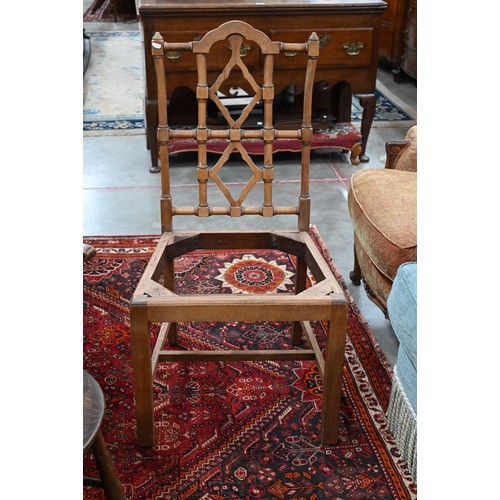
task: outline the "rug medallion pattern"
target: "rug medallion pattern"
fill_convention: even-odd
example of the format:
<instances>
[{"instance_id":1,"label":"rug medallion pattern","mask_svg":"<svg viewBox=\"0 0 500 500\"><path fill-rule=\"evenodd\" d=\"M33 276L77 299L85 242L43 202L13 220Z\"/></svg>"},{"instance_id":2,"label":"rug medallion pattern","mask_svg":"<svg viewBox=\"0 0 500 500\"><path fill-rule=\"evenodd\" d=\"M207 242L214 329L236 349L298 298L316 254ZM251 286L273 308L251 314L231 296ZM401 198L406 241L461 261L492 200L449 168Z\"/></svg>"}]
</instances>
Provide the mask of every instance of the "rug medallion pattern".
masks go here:
<instances>
[{"instance_id":1,"label":"rug medallion pattern","mask_svg":"<svg viewBox=\"0 0 500 500\"><path fill-rule=\"evenodd\" d=\"M106 411L102 429L128 499L299 499L416 498L416 485L411 482L405 462L401 459L385 418L391 384L391 372L366 323L350 298L339 437L338 445L321 445L318 438L323 387L313 362L259 362L161 363L154 379L155 420L157 438L155 448L143 449L136 444L129 327L129 300L156 242L156 237L88 237L84 240L98 248L98 255L84 266L84 368L96 378L105 393ZM294 258L278 251L246 249L241 251L197 251L176 259L177 293L289 293L293 291ZM229 323L187 323L179 325L180 348L269 349L290 346L291 324L279 322L251 324ZM97 475L91 455L84 458L84 475ZM88 487L82 492L87 499L104 498L100 490ZM325 325L319 322L314 325L321 346L326 334ZM319 236L313 229L318 245L329 259ZM343 281L330 260L334 273Z\"/></svg>"}]
</instances>

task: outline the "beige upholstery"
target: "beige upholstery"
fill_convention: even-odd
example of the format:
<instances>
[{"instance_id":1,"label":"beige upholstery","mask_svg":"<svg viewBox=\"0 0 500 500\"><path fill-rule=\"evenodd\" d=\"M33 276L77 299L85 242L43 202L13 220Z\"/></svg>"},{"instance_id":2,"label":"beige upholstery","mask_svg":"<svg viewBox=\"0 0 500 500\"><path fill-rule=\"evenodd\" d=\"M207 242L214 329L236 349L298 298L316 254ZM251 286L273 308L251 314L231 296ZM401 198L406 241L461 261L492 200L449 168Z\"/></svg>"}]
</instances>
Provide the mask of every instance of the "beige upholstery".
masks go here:
<instances>
[{"instance_id":1,"label":"beige upholstery","mask_svg":"<svg viewBox=\"0 0 500 500\"><path fill-rule=\"evenodd\" d=\"M363 280L368 295L383 311L387 315L387 299L397 270L402 263L417 261L417 126L410 129L406 135L405 141L391 142L386 145L387 160L385 169L373 168L361 170L352 175L348 196L348 205L354 229L354 250L355 258L354 269L350 275L352 282L357 285Z\"/></svg>"}]
</instances>

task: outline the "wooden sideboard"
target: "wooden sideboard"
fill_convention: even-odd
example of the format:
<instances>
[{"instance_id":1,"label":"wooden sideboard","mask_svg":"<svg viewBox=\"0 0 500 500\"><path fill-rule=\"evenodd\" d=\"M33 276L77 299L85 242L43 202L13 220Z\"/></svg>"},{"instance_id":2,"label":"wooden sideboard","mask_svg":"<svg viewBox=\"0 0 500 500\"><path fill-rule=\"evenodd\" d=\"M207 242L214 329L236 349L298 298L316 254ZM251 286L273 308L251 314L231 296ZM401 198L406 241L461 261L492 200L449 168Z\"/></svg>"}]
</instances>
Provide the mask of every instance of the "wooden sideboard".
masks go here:
<instances>
[{"instance_id":1,"label":"wooden sideboard","mask_svg":"<svg viewBox=\"0 0 500 500\"><path fill-rule=\"evenodd\" d=\"M357 96L363 109L361 126L362 144L361 161L368 161L366 146L375 111L376 98L375 93L378 59L380 17L386 7L384 0L262 0L258 1L244 0L221 1L217 0L194 0L186 3L175 0L136 0L144 48L145 87L145 111L147 146L151 152L151 172L159 172L156 131L158 122L156 77L151 50L151 40L155 32L160 32L164 39L173 42L184 42L193 40L227 21L234 19L242 20L267 33L272 40L284 42L305 42L314 30L322 41L316 76L315 105L330 112L333 121L350 122L352 94ZM185 88L195 90L197 77L193 55L183 54L178 58L174 56L168 64L168 85L171 111L169 118L172 125L179 124L189 115L189 106L182 104L182 91L174 95L174 91ZM304 60L297 56L276 58L274 76L276 93L284 91L294 84L298 93L305 74ZM251 71L259 71L260 61L257 54L250 52L245 60Z\"/></svg>"}]
</instances>

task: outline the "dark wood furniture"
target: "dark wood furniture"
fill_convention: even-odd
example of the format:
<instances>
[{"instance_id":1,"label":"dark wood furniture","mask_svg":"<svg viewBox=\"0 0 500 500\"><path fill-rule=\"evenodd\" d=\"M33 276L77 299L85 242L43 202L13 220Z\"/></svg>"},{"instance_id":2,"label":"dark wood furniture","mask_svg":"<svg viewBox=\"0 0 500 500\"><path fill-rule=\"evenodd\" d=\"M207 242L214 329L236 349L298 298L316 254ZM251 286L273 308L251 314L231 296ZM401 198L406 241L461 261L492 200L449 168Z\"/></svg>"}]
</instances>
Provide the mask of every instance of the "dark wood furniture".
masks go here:
<instances>
[{"instance_id":1,"label":"dark wood furniture","mask_svg":"<svg viewBox=\"0 0 500 500\"><path fill-rule=\"evenodd\" d=\"M84 76L90 61L91 49L91 40L89 35L85 33L85 29L83 29L83 76Z\"/></svg>"},{"instance_id":2,"label":"dark wood furniture","mask_svg":"<svg viewBox=\"0 0 500 500\"><path fill-rule=\"evenodd\" d=\"M83 262L85 263L89 261L94 258L96 254L96 249L92 246L87 244L83 244Z\"/></svg>"},{"instance_id":3,"label":"dark wood furniture","mask_svg":"<svg viewBox=\"0 0 500 500\"><path fill-rule=\"evenodd\" d=\"M94 4L91 9L91 14L95 14L99 8L103 9L107 7L108 3L108 1L110 2L112 6L113 16L114 22L118 22L118 14L119 0L97 0Z\"/></svg>"},{"instance_id":4,"label":"dark wood furniture","mask_svg":"<svg viewBox=\"0 0 500 500\"><path fill-rule=\"evenodd\" d=\"M386 8L384 0L264 0L257 2L250 0L234 0L230 2L218 0L195 0L188 2L179 2L175 0L136 0L144 44L145 90L145 111L147 146L151 151L152 171L159 171L156 131L158 121L156 80L153 59L149 49L150 42L155 32L160 32L165 40L189 41L201 36L221 23L234 19L242 20L263 31L272 39L288 42L301 42L313 31L317 32L322 47L316 75L314 102L315 109L326 110L328 115L333 121L350 122L352 93L357 95L364 110L361 126L362 144L361 161L368 161L366 146L375 111L375 92L378 58L380 16ZM196 79L194 56L184 54L178 58L174 50L166 65L169 72L169 98L171 98L171 124L184 124L190 107L183 102L183 94L174 97L174 90L185 86L195 91ZM277 92L285 91L292 83L299 86L304 77L303 56L288 54L275 58L275 84ZM261 62L251 50L245 58L253 71L262 71Z\"/></svg>"},{"instance_id":5,"label":"dark wood furniture","mask_svg":"<svg viewBox=\"0 0 500 500\"><path fill-rule=\"evenodd\" d=\"M401 51L401 40L406 4L406 0L387 0L387 7L381 16L380 27L380 35L379 54L380 58L388 62L393 65L397 64Z\"/></svg>"},{"instance_id":6,"label":"dark wood furniture","mask_svg":"<svg viewBox=\"0 0 500 500\"><path fill-rule=\"evenodd\" d=\"M198 41L166 43L158 32L151 43L158 78L159 152L162 168L161 220L162 234L131 300L131 332L138 441L141 446L154 446L153 397L153 376L160 361L249 361L303 359L315 360L323 382L322 423L319 438L324 443L337 443L347 315L346 299L330 268L309 234L310 217L309 174L312 128L313 83L320 42L316 33L307 35L299 42L282 43L271 40L262 32L241 21L228 21ZM251 249L274 248L296 256L295 293L201 294L175 294L174 259L195 249ZM266 350L233 350L199 351L163 348L166 340L172 346L178 345L177 323L198 321L243 322L289 321L292 345L300 345L304 333L309 341L310 349ZM194 57L198 66L199 81L197 87L198 125L182 130L169 128L167 117L167 86L171 83L165 76L165 66L173 52ZM303 120L296 129L278 130L274 129L273 110L275 91L273 84L273 59L287 52L305 54L302 88L303 92ZM273 142L281 138L299 138L302 142L301 185L299 198L296 206L277 206L273 204ZM198 162L193 167L199 186L198 206L175 206L170 192L169 142L177 137L191 137L197 140ZM173 226L174 215L205 217L220 215L239 218L251 215L270 217L281 215L297 215L297 229L274 231L174 231ZM217 94L234 71L244 76L241 84L252 89L252 99L238 116L232 116ZM234 198L231 185L224 184L222 170L232 154L240 155L252 172L252 177ZM220 57L230 58L224 70L211 86L207 80L207 54L220 48ZM246 139L260 139L265 143L261 167L247 154L242 143ZM248 43L263 62L262 83L257 83L251 71L254 58L245 59L242 47ZM207 104L211 100L227 121L227 128L212 128L207 119ZM312 320L329 324L324 356L310 324ZM227 141L226 151L216 160L207 156L207 143L212 137ZM261 128L245 128L245 122L258 102L264 102ZM227 201L227 206L213 206L209 201L208 184L218 187ZM244 206L254 187L263 189L262 206ZM150 323L162 323L152 350ZM317 282L306 287L308 269Z\"/></svg>"},{"instance_id":7,"label":"dark wood furniture","mask_svg":"<svg viewBox=\"0 0 500 500\"><path fill-rule=\"evenodd\" d=\"M395 72L395 80L399 82L400 70L402 70L413 78L417 78L417 0L407 0L407 8L405 14L401 53L399 61L399 65Z\"/></svg>"},{"instance_id":8,"label":"dark wood furniture","mask_svg":"<svg viewBox=\"0 0 500 500\"><path fill-rule=\"evenodd\" d=\"M84 477L83 484L87 486L95 486L103 488L108 500L125 500L126 498L124 491L113 464L112 459L100 429L105 408L104 397L103 393L96 380L87 372L83 370L83 455L92 450L101 479ZM86 252L84 247L84 261L86 257Z\"/></svg>"},{"instance_id":9,"label":"dark wood furniture","mask_svg":"<svg viewBox=\"0 0 500 500\"><path fill-rule=\"evenodd\" d=\"M380 29L380 44L379 53L380 57L392 65L395 81L399 82L401 70L416 79L417 75L417 0L387 0L387 8L381 16Z\"/></svg>"}]
</instances>

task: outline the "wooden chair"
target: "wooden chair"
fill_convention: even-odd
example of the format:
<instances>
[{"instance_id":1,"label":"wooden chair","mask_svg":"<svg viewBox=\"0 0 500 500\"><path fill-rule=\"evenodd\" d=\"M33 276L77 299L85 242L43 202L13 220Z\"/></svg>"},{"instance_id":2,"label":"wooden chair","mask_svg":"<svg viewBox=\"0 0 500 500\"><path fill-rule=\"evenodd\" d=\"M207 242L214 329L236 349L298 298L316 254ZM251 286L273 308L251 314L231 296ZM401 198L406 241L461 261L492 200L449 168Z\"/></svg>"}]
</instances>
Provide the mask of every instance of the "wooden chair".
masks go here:
<instances>
[{"instance_id":1,"label":"wooden chair","mask_svg":"<svg viewBox=\"0 0 500 500\"><path fill-rule=\"evenodd\" d=\"M308 232L310 224L309 168L310 160L312 87L319 50L319 40L314 32L305 43L283 43L272 41L262 32L241 21L230 21L209 32L199 40L187 43L166 43L158 32L153 36L152 49L157 72L159 119L158 134L162 189L161 200L161 237L133 295L131 302L131 332L138 441L141 446L152 446L154 442L153 399L153 377L158 363L166 361L263 360L315 359L323 382L323 398L320 440L324 443L337 443L347 315L347 303L344 293ZM297 256L295 293L195 295L179 295L175 294L174 259L195 249L276 249ZM217 351L163 350L164 342L168 340L170 346L177 344L177 322L193 322L198 321L237 321L241 322L280 321L293 322L292 341L295 346L301 342L304 332L309 340L310 349ZM273 126L273 58L284 52L305 53L307 62L304 90L303 123L297 130L276 130ZM174 130L168 127L165 58L183 51L195 53L198 70L198 126L189 130ZM178 207L173 205L169 177L169 140L180 136L195 138L198 143L197 179L199 184L199 204L194 207ZM302 139L301 192L296 206L274 206L272 196L273 166L273 141L278 138ZM298 228L289 230L231 231L177 231L173 229L173 217L183 215L202 217L221 215L235 217L250 215L269 217L292 213L298 217ZM232 117L217 94L236 65L255 94L238 119ZM239 197L234 199L218 173L232 153L240 154L254 174ZM222 40L229 44L228 63L218 77L207 71L207 58L213 45ZM264 61L261 86L257 84L243 60L247 45L259 47ZM228 140L226 150L212 168L208 166L206 144L212 138ZM207 103L210 99L229 122L227 129L211 129L207 124ZM245 150L244 141L250 138L264 141L263 168L259 168ZM259 129L241 127L252 109L260 100L263 104L263 126ZM228 207L209 206L207 184L212 180L228 199ZM324 356L309 321L322 321L329 325ZM258 185L263 185L263 205L255 207L242 205L250 191ZM155 346L152 350L149 328L151 322L162 324ZM306 287L307 269L315 278L313 285Z\"/></svg>"}]
</instances>

